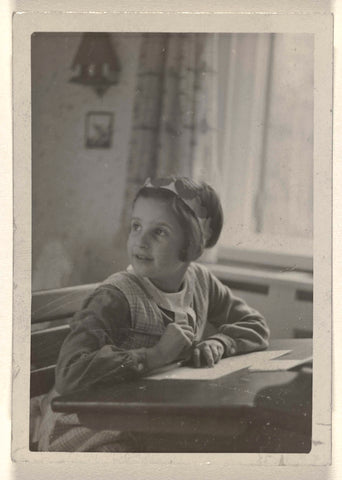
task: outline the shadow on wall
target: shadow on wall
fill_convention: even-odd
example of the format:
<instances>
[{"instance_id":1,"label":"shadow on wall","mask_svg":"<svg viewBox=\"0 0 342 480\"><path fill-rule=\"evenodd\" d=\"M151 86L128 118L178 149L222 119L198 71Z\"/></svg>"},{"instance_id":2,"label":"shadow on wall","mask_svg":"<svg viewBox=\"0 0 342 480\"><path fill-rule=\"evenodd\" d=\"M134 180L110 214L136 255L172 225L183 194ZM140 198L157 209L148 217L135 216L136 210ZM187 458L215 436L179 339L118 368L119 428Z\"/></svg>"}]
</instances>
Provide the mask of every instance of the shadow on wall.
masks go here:
<instances>
[{"instance_id":1,"label":"shadow on wall","mask_svg":"<svg viewBox=\"0 0 342 480\"><path fill-rule=\"evenodd\" d=\"M55 239L45 244L35 264L32 286L33 291L52 289L68 286L100 281L104 280L114 272L124 269L128 263L127 255L124 246L116 252L113 245L101 246L96 242L89 241L81 246L75 245L75 250L67 249L61 240ZM113 260L108 261L111 255Z\"/></svg>"},{"instance_id":2,"label":"shadow on wall","mask_svg":"<svg viewBox=\"0 0 342 480\"><path fill-rule=\"evenodd\" d=\"M72 275L73 269L73 263L62 243L57 240L53 240L50 242L45 244L35 264L35 272L33 276L33 282L32 287L34 291L42 289L42 285L46 289L54 288L58 285L64 285ZM49 270L46 270L46 265L50 266Z\"/></svg>"}]
</instances>

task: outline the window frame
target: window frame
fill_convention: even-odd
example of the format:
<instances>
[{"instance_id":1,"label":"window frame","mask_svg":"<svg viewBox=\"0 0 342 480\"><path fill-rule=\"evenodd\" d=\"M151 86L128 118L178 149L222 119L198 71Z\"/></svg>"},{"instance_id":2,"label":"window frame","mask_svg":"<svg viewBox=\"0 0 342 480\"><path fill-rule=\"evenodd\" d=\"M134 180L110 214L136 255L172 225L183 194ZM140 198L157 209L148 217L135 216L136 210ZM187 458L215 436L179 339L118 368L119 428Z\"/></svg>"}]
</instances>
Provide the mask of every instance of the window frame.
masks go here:
<instances>
[{"instance_id":1,"label":"window frame","mask_svg":"<svg viewBox=\"0 0 342 480\"><path fill-rule=\"evenodd\" d=\"M229 247L220 245L217 249L217 264L234 263L253 265L257 265L261 267L269 267L278 268L286 270L304 271L312 273L313 271L313 256L310 254L303 254L264 250L260 249L245 248Z\"/></svg>"}]
</instances>

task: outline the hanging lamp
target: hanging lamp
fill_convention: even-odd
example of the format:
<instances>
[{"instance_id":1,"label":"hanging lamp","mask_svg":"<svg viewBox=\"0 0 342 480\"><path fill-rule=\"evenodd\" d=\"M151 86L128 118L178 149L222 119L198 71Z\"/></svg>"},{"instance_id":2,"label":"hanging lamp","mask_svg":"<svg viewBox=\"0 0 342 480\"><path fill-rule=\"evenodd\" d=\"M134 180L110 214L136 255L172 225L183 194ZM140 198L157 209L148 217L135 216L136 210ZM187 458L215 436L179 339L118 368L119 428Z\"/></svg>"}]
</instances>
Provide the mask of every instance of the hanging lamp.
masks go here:
<instances>
[{"instance_id":1,"label":"hanging lamp","mask_svg":"<svg viewBox=\"0 0 342 480\"><path fill-rule=\"evenodd\" d=\"M70 82L92 87L100 98L102 97L109 87L118 83L121 69L119 60L111 41L109 33L83 33L81 42L72 64L72 68L76 74L70 80Z\"/></svg>"}]
</instances>

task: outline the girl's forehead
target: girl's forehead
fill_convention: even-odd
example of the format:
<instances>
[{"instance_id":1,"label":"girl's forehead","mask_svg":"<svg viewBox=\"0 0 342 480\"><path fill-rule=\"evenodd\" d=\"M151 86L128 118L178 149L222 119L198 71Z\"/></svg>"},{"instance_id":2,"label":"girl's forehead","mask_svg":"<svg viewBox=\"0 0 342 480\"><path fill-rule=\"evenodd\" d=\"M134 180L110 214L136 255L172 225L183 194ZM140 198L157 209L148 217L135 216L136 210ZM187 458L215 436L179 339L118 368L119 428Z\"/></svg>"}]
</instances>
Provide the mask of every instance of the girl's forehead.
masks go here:
<instances>
[{"instance_id":1,"label":"girl's forehead","mask_svg":"<svg viewBox=\"0 0 342 480\"><path fill-rule=\"evenodd\" d=\"M145 197L138 197L134 205L132 213L132 217L137 217L156 221L179 222L169 203L161 199Z\"/></svg>"}]
</instances>

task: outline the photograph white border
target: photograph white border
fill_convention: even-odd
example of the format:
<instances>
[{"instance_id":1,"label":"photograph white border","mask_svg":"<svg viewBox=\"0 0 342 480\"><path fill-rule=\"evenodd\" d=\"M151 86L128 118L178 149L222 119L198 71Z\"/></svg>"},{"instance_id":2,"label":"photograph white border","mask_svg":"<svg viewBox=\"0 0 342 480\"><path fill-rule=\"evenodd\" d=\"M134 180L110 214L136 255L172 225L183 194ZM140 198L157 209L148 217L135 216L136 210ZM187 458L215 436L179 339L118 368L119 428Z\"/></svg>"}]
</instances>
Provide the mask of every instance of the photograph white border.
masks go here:
<instances>
[{"instance_id":1,"label":"photograph white border","mask_svg":"<svg viewBox=\"0 0 342 480\"><path fill-rule=\"evenodd\" d=\"M13 364L14 377L13 386L13 456L16 461L49 462L73 462L80 459L83 463L108 464L140 465L146 463L146 454L114 454L115 460L106 454L50 453L28 451L29 357L30 308L31 274L31 181L30 77L26 74L30 69L30 33L41 31L135 31L254 32L313 33L315 37L315 146L314 154L315 170L315 194L314 198L315 230L314 279L319 288L314 288L314 323L315 327L314 348L314 437L316 427L330 436L331 410L331 308L331 192L332 74L332 15L267 15L259 14L245 15L221 13L217 14L193 13L114 13L20 13L15 16L13 41L14 53L14 153L15 223L16 227L14 278L15 282ZM148 464L191 464L264 465L326 465L330 463L330 447L323 450L314 448L308 455L283 454L148 454Z\"/></svg>"}]
</instances>

